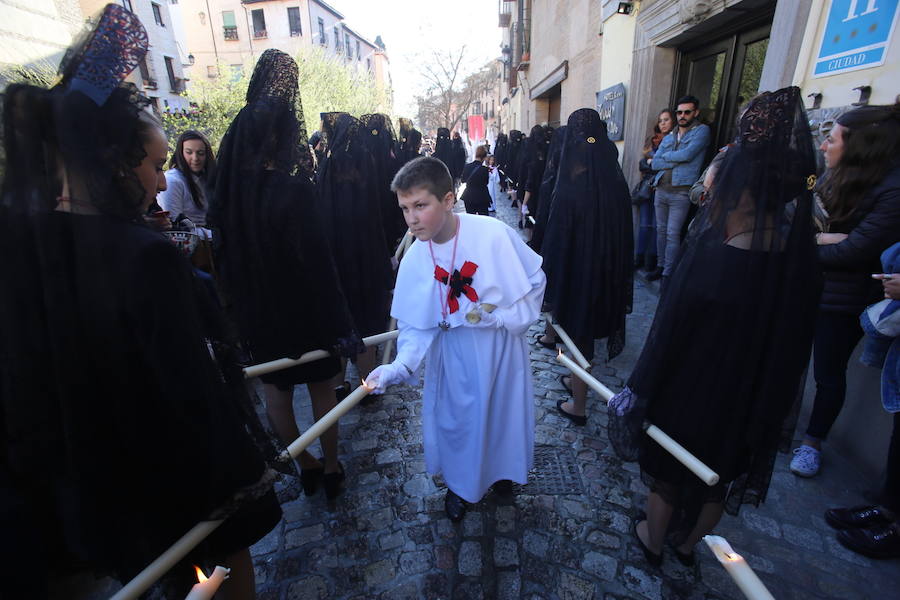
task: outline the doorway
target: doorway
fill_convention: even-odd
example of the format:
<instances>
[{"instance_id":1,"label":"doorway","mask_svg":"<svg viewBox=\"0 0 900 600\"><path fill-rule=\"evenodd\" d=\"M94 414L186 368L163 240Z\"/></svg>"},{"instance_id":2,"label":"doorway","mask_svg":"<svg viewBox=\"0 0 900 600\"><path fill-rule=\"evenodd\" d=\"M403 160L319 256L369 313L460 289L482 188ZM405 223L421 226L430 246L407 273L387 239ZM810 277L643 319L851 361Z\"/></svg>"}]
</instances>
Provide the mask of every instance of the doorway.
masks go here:
<instances>
[{"instance_id":1,"label":"doorway","mask_svg":"<svg viewBox=\"0 0 900 600\"><path fill-rule=\"evenodd\" d=\"M711 127L710 156L719 148L732 141L736 133L736 119L740 108L757 94L768 45L771 23L770 19L768 23L743 30L713 42L681 50L674 90L673 102L683 95L695 95L700 101L700 119Z\"/></svg>"}]
</instances>

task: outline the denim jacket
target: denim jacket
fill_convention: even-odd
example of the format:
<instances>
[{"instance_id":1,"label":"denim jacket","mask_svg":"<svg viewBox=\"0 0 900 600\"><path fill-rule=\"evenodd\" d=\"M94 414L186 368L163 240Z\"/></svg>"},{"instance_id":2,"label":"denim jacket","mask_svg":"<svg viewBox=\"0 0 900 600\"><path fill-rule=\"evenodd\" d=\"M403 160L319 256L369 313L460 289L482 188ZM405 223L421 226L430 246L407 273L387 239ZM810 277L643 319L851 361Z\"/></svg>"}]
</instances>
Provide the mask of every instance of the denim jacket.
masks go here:
<instances>
[{"instance_id":1,"label":"denim jacket","mask_svg":"<svg viewBox=\"0 0 900 600\"><path fill-rule=\"evenodd\" d=\"M882 369L882 379L881 383L882 401L885 410L892 413L900 412L900 301L886 299L866 308L860 318L863 329L866 334L864 349L860 360L865 364ZM885 250L881 257L883 273L900 273L900 242Z\"/></svg>"},{"instance_id":2,"label":"denim jacket","mask_svg":"<svg viewBox=\"0 0 900 600\"><path fill-rule=\"evenodd\" d=\"M652 168L657 171L653 184L657 185L665 170L672 169L672 186L690 186L697 181L703 166L706 150L710 142L710 131L708 126L701 123L690 128L684 135L680 141L677 140L677 128L664 138L654 156L652 163Z\"/></svg>"}]
</instances>

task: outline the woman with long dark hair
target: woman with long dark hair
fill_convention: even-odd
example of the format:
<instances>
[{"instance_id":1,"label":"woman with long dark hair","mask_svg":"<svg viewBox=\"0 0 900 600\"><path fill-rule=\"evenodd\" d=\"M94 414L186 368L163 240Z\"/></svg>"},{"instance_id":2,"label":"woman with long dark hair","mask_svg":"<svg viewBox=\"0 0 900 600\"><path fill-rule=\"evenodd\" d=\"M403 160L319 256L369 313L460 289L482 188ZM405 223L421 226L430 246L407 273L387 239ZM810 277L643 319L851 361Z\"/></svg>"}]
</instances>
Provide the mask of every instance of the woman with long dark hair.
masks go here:
<instances>
[{"instance_id":1,"label":"woman with long dark hair","mask_svg":"<svg viewBox=\"0 0 900 600\"><path fill-rule=\"evenodd\" d=\"M159 194L157 198L162 209L169 212L169 218L176 219L183 214L196 226L206 228L206 216L215 176L215 157L209 142L203 134L194 130L188 130L178 136L175 152L170 159L166 177L167 189Z\"/></svg>"},{"instance_id":2,"label":"woman with long dark hair","mask_svg":"<svg viewBox=\"0 0 900 600\"><path fill-rule=\"evenodd\" d=\"M660 565L665 540L669 540L677 559L685 565L694 564L693 546L716 526L724 510L736 515L742 504L765 501L785 418L793 405L813 336L815 306L821 287L816 265L811 184L816 167L810 133L799 88L793 87L757 96L741 118L738 141L726 154L706 202L694 220L665 295L661 299L651 330L626 388L609 402L608 436L618 454L626 460L639 459L642 479L650 487L645 514L635 519L633 533L648 562ZM709 487L643 432L647 422L660 428L720 475L719 483Z\"/></svg>"},{"instance_id":3,"label":"woman with long dark hair","mask_svg":"<svg viewBox=\"0 0 900 600\"><path fill-rule=\"evenodd\" d=\"M813 353L816 397L804 439L791 462L791 471L800 476L811 477L819 472L821 446L842 408L846 392L846 371L850 356L863 335L858 317L865 307L881 297L881 287L870 276L880 270L879 254L900 240L900 104L889 106L866 106L849 111L840 116L821 146L828 172L819 190L828 213L828 232L817 235L819 261L825 273L825 286L819 308Z\"/></svg>"},{"instance_id":4,"label":"woman with long dark hair","mask_svg":"<svg viewBox=\"0 0 900 600\"><path fill-rule=\"evenodd\" d=\"M639 164L642 180L647 180L646 185L649 191L649 197L638 204L638 212L639 222L637 243L635 250L636 254L634 264L635 269L644 267L646 271L653 272L657 266L656 229L654 199L654 191L651 184L655 173L648 162L653 157L664 137L670 133L677 122L673 111L667 108L660 111L657 122L654 126L654 134L647 139L644 146L641 160Z\"/></svg>"},{"instance_id":5,"label":"woman with long dark hair","mask_svg":"<svg viewBox=\"0 0 900 600\"><path fill-rule=\"evenodd\" d=\"M3 124L7 165L0 204L0 352L0 522L4 542L0 551L0 597L45 598L54 578L78 568L128 581L199 521L232 516L160 582L166 597L184 597L195 578L191 564L232 566L232 578L222 591L230 598L252 598L255 593L249 548L279 522L281 513L271 489L273 475L246 429L251 425L240 368L217 353L211 357L188 263L167 239L144 224L142 216L164 186L167 145L161 126L133 85L120 83L147 53L147 33L133 13L113 4L107 6L91 36L67 56L60 83L51 89L16 84L6 88ZM59 594L75 598L73 589L63 588Z\"/></svg>"},{"instance_id":6,"label":"woman with long dark hair","mask_svg":"<svg viewBox=\"0 0 900 600\"><path fill-rule=\"evenodd\" d=\"M209 214L214 233L215 254L223 290L251 358L256 363L297 356L321 347L349 357L362 348L339 284L332 255L319 212L318 197L312 180L313 166L298 95L298 66L287 54L270 48L259 58L247 91L247 102L231 124L221 144L215 194ZM331 379L341 370L338 356L263 375L268 417L280 439L287 445L299 436L293 408L293 389L296 384L307 384L316 420L336 405ZM304 492L310 496L322 482L329 501L337 496L345 474L338 460L338 435L337 424L320 437L323 454L322 462L305 452L299 459Z\"/></svg>"}]
</instances>

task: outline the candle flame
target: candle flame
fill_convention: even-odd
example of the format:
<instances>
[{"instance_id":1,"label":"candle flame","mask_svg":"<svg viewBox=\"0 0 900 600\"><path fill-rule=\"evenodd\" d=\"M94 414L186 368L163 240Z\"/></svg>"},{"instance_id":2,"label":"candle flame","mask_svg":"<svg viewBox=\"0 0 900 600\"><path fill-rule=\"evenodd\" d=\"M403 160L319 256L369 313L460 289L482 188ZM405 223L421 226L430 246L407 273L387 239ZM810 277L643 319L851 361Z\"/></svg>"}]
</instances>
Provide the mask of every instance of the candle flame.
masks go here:
<instances>
[{"instance_id":1,"label":"candle flame","mask_svg":"<svg viewBox=\"0 0 900 600\"><path fill-rule=\"evenodd\" d=\"M557 358L561 358L559 357L563 356L563 354L561 350L562 349L558 349L558 354Z\"/></svg>"},{"instance_id":2,"label":"candle flame","mask_svg":"<svg viewBox=\"0 0 900 600\"><path fill-rule=\"evenodd\" d=\"M370 391L374 389L374 387L372 387L368 386L365 380L361 379L361 386L367 390L368 391Z\"/></svg>"},{"instance_id":3,"label":"candle flame","mask_svg":"<svg viewBox=\"0 0 900 600\"><path fill-rule=\"evenodd\" d=\"M208 579L203 572L200 567L195 565L194 567L197 575L198 583L202 583L208 580Z\"/></svg>"}]
</instances>

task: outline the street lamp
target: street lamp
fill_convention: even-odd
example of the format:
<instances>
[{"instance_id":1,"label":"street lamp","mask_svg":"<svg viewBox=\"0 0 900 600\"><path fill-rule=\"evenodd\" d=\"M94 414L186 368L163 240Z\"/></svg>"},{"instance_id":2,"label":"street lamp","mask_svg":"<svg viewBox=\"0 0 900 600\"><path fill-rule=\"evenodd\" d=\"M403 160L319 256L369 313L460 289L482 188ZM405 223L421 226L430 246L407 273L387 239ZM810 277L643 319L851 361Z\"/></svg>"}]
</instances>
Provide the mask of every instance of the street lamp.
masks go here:
<instances>
[{"instance_id":1,"label":"street lamp","mask_svg":"<svg viewBox=\"0 0 900 600\"><path fill-rule=\"evenodd\" d=\"M624 2L619 2L618 7L616 12L619 14L628 15L632 13L634 7L634 3L630 1L622 1Z\"/></svg>"}]
</instances>

